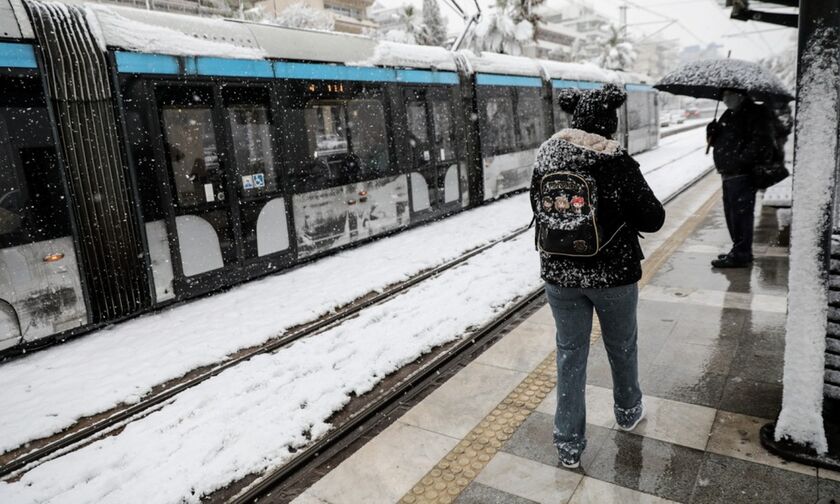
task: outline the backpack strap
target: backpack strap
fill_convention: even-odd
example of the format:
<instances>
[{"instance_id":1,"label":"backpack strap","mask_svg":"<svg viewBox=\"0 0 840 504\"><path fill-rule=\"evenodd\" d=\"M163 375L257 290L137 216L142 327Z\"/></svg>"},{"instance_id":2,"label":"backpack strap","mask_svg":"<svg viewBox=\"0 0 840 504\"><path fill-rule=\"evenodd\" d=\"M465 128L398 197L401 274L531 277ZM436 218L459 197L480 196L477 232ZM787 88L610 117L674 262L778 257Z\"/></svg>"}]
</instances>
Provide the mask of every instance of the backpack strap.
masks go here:
<instances>
[{"instance_id":1,"label":"backpack strap","mask_svg":"<svg viewBox=\"0 0 840 504\"><path fill-rule=\"evenodd\" d=\"M609 245L609 244L626 225L626 223L622 223L610 237L610 238L599 247L598 252L599 253Z\"/></svg>"}]
</instances>

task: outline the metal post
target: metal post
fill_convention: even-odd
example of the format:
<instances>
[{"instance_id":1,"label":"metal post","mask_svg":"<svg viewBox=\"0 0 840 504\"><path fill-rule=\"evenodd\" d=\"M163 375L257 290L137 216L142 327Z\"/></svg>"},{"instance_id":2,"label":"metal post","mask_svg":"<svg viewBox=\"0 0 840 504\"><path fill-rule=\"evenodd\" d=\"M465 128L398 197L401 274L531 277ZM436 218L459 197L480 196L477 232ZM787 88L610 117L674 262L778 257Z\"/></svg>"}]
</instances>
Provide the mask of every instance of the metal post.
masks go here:
<instances>
[{"instance_id":1,"label":"metal post","mask_svg":"<svg viewBox=\"0 0 840 504\"><path fill-rule=\"evenodd\" d=\"M775 425L769 424L761 429L762 444L771 451L784 457L813 465L839 467L838 446L829 446L826 431L832 422L823 418L823 387L827 321L826 312L820 309L828 306L828 280L833 209L838 180L838 133L840 121L840 46L838 31L840 24L840 7L837 3L818 0L801 0L799 14L797 90L790 270L782 409Z\"/></svg>"}]
</instances>

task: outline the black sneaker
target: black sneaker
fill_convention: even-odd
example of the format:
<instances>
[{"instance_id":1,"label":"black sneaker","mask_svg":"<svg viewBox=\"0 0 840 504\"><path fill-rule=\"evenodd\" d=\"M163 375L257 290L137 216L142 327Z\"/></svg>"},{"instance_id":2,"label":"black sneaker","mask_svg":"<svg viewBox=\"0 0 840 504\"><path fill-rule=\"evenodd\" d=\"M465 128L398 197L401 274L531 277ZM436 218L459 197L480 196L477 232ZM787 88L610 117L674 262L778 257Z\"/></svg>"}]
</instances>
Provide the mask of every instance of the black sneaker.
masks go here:
<instances>
[{"instance_id":1,"label":"black sneaker","mask_svg":"<svg viewBox=\"0 0 840 504\"><path fill-rule=\"evenodd\" d=\"M727 255L723 258L721 258L711 261L712 267L717 268L744 268L749 266L751 261L747 260L739 260Z\"/></svg>"}]
</instances>

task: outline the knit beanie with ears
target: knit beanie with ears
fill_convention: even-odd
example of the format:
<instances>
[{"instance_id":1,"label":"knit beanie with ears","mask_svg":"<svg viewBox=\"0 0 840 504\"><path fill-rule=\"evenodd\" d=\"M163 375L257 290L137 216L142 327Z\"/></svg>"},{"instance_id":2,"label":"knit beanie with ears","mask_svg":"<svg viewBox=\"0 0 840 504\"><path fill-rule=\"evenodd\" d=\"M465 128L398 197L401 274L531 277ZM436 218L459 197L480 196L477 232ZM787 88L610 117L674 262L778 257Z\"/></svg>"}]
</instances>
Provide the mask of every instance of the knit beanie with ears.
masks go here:
<instances>
[{"instance_id":1,"label":"knit beanie with ears","mask_svg":"<svg viewBox=\"0 0 840 504\"><path fill-rule=\"evenodd\" d=\"M587 132L609 137L617 130L618 122L616 111L626 100L626 92L615 84L607 83L602 88L583 91L569 88L561 90L558 97L559 104L562 110L572 115L572 128L580 129Z\"/></svg>"}]
</instances>

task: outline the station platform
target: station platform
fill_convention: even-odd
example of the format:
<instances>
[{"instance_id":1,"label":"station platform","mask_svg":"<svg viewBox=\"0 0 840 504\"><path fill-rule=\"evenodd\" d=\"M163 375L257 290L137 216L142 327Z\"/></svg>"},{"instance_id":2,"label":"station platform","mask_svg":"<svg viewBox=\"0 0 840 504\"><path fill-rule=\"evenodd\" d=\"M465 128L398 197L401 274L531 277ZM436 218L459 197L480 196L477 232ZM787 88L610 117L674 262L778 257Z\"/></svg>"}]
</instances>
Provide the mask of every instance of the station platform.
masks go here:
<instances>
[{"instance_id":1,"label":"station platform","mask_svg":"<svg viewBox=\"0 0 840 504\"><path fill-rule=\"evenodd\" d=\"M593 331L587 378L587 446L578 470L561 468L551 439L555 404L554 325L547 305L539 310L295 499L295 504L419 503L500 504L557 503L807 503L840 501L840 473L787 462L768 453L759 443L759 428L776 417L781 404L788 261L787 241L773 208L757 208L754 265L748 269L713 270L708 263L729 244L719 193L719 179L713 174L670 204L665 228L642 242L647 256L640 286L639 323L639 368L648 416L632 433L617 430L613 416L610 369L596 323Z\"/></svg>"}]
</instances>

